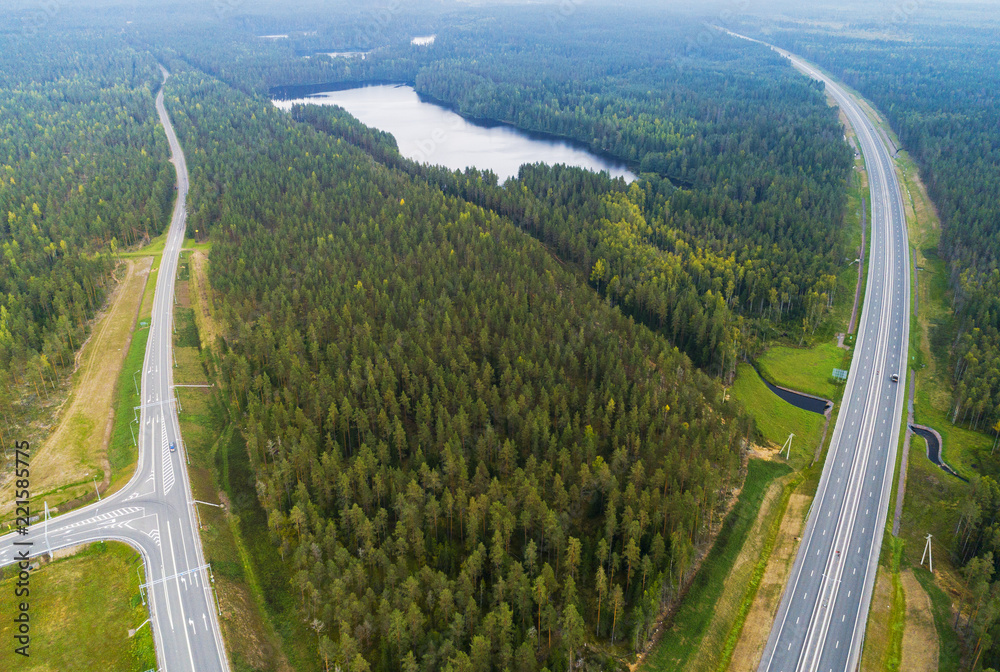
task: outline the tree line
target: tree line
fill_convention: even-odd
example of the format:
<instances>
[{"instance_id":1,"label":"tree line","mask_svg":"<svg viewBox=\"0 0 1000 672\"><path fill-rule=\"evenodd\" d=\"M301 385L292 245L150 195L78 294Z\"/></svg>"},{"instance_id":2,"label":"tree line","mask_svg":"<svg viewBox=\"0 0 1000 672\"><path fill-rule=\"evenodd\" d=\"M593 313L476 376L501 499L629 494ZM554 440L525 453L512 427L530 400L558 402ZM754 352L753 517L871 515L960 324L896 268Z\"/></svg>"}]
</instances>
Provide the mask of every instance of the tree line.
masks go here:
<instances>
[{"instance_id":1,"label":"tree line","mask_svg":"<svg viewBox=\"0 0 1000 672\"><path fill-rule=\"evenodd\" d=\"M159 71L150 55L99 37L62 34L44 40L0 34L0 201L0 410L9 429L33 404L53 392L60 378L73 368L74 354L88 336L89 323L113 286L118 251L147 239L161 230L173 196L173 170L166 161L166 146L153 107L153 93L159 82Z\"/></svg>"}]
</instances>

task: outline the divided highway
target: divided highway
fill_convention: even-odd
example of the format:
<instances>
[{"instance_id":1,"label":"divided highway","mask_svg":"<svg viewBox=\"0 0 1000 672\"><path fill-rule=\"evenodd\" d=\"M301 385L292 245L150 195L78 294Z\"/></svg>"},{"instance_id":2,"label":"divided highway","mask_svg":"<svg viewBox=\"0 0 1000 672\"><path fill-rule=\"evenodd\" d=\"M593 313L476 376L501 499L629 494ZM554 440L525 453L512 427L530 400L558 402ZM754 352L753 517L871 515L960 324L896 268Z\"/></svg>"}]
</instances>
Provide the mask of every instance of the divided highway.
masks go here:
<instances>
[{"instance_id":1,"label":"divided highway","mask_svg":"<svg viewBox=\"0 0 1000 672\"><path fill-rule=\"evenodd\" d=\"M184 157L164 106L162 86L156 98L156 109L167 136L177 176L177 197L156 283L152 316L142 374L138 461L135 474L125 488L99 502L52 519L33 522L27 535L10 534L0 538L0 567L17 561L22 550L34 557L62 548L103 540L118 540L130 545L143 555L146 572L146 597L149 604L159 672L220 672L229 670L217 617L218 609L211 574L204 559L185 462L185 449L180 433L172 375L172 337L174 285L185 228L188 176ZM44 503L32 501L33 514L39 513ZM170 74L163 69L164 84Z\"/></svg>"},{"instance_id":2,"label":"divided highway","mask_svg":"<svg viewBox=\"0 0 1000 672\"><path fill-rule=\"evenodd\" d=\"M910 313L909 252L903 203L892 160L873 124L848 92L811 65L784 50L771 47L791 61L796 68L821 81L848 118L860 142L868 174L871 206L871 243L866 295L849 376L820 482L793 567L758 669L762 672L845 672L858 668L890 498L904 398Z\"/></svg>"}]
</instances>

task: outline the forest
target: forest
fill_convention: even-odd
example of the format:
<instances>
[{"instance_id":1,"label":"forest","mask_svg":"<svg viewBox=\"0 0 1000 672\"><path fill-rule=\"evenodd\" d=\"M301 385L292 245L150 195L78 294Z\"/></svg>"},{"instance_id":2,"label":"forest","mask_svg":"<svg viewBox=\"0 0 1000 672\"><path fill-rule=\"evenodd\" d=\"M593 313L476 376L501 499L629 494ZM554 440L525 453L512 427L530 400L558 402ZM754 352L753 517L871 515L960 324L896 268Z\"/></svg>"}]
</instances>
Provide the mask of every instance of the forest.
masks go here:
<instances>
[{"instance_id":1,"label":"forest","mask_svg":"<svg viewBox=\"0 0 1000 672\"><path fill-rule=\"evenodd\" d=\"M401 159L391 138L332 108L297 107L290 116L276 111L262 94L258 56L214 62L217 46L173 48L168 104L190 158L192 185L189 226L212 239L211 275L228 327L219 374L229 418L242 431L275 542L292 567L292 590L317 635L317 653L329 669L565 669L568 661L586 657L602 667L646 645L663 607L676 597L697 549L721 523L719 513L741 480L742 442L752 435L752 422L723 398L721 384L750 346L788 329L798 340L821 322L847 254L843 229L844 188L852 157L822 92L765 51L728 39L714 52L672 65L681 82L642 69L613 74L637 55L612 48L587 78L596 91L579 91L575 74L586 58L536 28L478 63L495 80L481 96L525 113L513 121L501 110L462 111L574 137L639 164L644 177L634 184L559 166L525 166L514 183L472 169L455 173ZM479 34L472 30L416 73L415 82L444 98L460 90ZM365 77L396 79L426 54L392 55L365 58ZM564 50L572 56L541 87L526 84L538 76L537 50ZM640 42L647 56L668 43ZM567 105L581 111L564 119Z\"/></svg>"},{"instance_id":2,"label":"forest","mask_svg":"<svg viewBox=\"0 0 1000 672\"><path fill-rule=\"evenodd\" d=\"M262 102L192 70L167 84L168 104L191 158L193 226L208 226L213 240L211 277L230 327L220 373L230 418L242 429L272 531L291 567L293 589L318 634L318 655L343 669L562 669L588 633L637 649L647 640L662 604L676 592L697 544L711 533L726 493L740 482L742 444L753 427L746 416L722 399L722 389L660 336L622 315L551 258L541 245L496 214L373 161L357 146L311 129Z\"/></svg>"},{"instance_id":3,"label":"forest","mask_svg":"<svg viewBox=\"0 0 1000 672\"><path fill-rule=\"evenodd\" d=\"M0 35L0 211L2 215L0 271L0 413L5 421L0 440L7 442L6 432L16 426L35 401L50 394L73 367L74 354L88 336L89 324L113 285L118 250L154 236L161 230L173 196L173 170L166 161L166 146L153 109L153 95L161 75L151 54L120 44L106 52L101 39L64 35L46 43L21 39L19 35Z\"/></svg>"},{"instance_id":4,"label":"forest","mask_svg":"<svg viewBox=\"0 0 1000 672\"><path fill-rule=\"evenodd\" d=\"M918 39L914 44L876 40L848 40L816 33L795 37L781 35L789 47L831 68L883 110L904 147L913 155L943 222L939 250L948 262L957 324L952 334L941 335L950 341L954 387L953 420L986 432L1000 420L1000 205L1000 113L993 98L1000 85L1000 73L996 66L1000 53L993 32L957 26L945 31L930 25L914 25L910 29Z\"/></svg>"}]
</instances>

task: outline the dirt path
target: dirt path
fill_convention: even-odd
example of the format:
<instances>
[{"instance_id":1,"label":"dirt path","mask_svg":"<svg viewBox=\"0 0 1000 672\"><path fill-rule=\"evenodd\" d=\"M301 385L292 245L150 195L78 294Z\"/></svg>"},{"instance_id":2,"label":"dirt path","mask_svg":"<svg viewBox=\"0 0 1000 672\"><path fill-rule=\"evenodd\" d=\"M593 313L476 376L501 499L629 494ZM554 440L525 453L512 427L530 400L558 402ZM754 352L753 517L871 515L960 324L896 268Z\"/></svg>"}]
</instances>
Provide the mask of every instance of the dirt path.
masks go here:
<instances>
[{"instance_id":1,"label":"dirt path","mask_svg":"<svg viewBox=\"0 0 1000 672\"><path fill-rule=\"evenodd\" d=\"M221 329L215 318L214 304L207 275L208 260L207 253L202 250L194 250L190 256L190 279L191 305L195 311L195 317L203 348L210 348L215 346L217 339L221 334Z\"/></svg>"},{"instance_id":2,"label":"dirt path","mask_svg":"<svg viewBox=\"0 0 1000 672\"><path fill-rule=\"evenodd\" d=\"M933 672L938 669L939 649L938 635L934 624L931 600L913 574L912 570L903 570L900 575L906 602L906 623L903 636L901 670L908 672Z\"/></svg>"},{"instance_id":3,"label":"dirt path","mask_svg":"<svg viewBox=\"0 0 1000 672\"><path fill-rule=\"evenodd\" d=\"M114 291L97 321L92 335L79 351L77 361L78 377L56 427L32 458L33 496L37 500L49 493L48 503L51 508L63 501L67 501L94 487L90 479L96 475L105 488L110 478L107 449L113 417L112 404L115 385L131 340L131 336L150 267L151 258L126 260L126 274ZM13 499L8 485L0 491L0 516L9 513ZM53 491L71 484L77 484L57 492Z\"/></svg>"},{"instance_id":4,"label":"dirt path","mask_svg":"<svg viewBox=\"0 0 1000 672\"><path fill-rule=\"evenodd\" d=\"M774 549L768 562L757 594L752 604L728 669L732 672L752 672L756 670L770 631L798 545L811 497L802 494L792 493L776 539Z\"/></svg>"}]
</instances>

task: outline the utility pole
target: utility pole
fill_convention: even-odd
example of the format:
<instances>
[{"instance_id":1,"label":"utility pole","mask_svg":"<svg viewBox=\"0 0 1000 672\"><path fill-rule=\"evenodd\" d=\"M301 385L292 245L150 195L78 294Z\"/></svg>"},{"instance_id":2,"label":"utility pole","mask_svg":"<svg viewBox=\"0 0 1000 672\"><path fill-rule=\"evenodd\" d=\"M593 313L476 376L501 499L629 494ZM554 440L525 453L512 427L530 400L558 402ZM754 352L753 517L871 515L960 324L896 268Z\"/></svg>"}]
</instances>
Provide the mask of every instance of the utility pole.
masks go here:
<instances>
[{"instance_id":1,"label":"utility pole","mask_svg":"<svg viewBox=\"0 0 1000 672\"><path fill-rule=\"evenodd\" d=\"M46 545L47 550L51 559L52 554L50 545L49 543L47 530L49 518L50 518L49 511L46 500L44 503L44 533Z\"/></svg>"},{"instance_id":2,"label":"utility pole","mask_svg":"<svg viewBox=\"0 0 1000 672\"><path fill-rule=\"evenodd\" d=\"M779 457L782 451L786 451L786 459L790 459L790 453L793 437L795 436L794 433L790 433L785 443L782 448L779 452Z\"/></svg>"},{"instance_id":3,"label":"utility pole","mask_svg":"<svg viewBox=\"0 0 1000 672\"><path fill-rule=\"evenodd\" d=\"M921 567L923 565L925 557L928 559L930 572L933 573L932 545L931 541L932 535L928 533L926 537L926 542L925 547L920 563Z\"/></svg>"},{"instance_id":4,"label":"utility pole","mask_svg":"<svg viewBox=\"0 0 1000 672\"><path fill-rule=\"evenodd\" d=\"M143 605L145 605L145 595L143 591L143 583L141 575L139 573L139 566L136 567L137 576L140 585L139 589L142 600Z\"/></svg>"}]
</instances>

